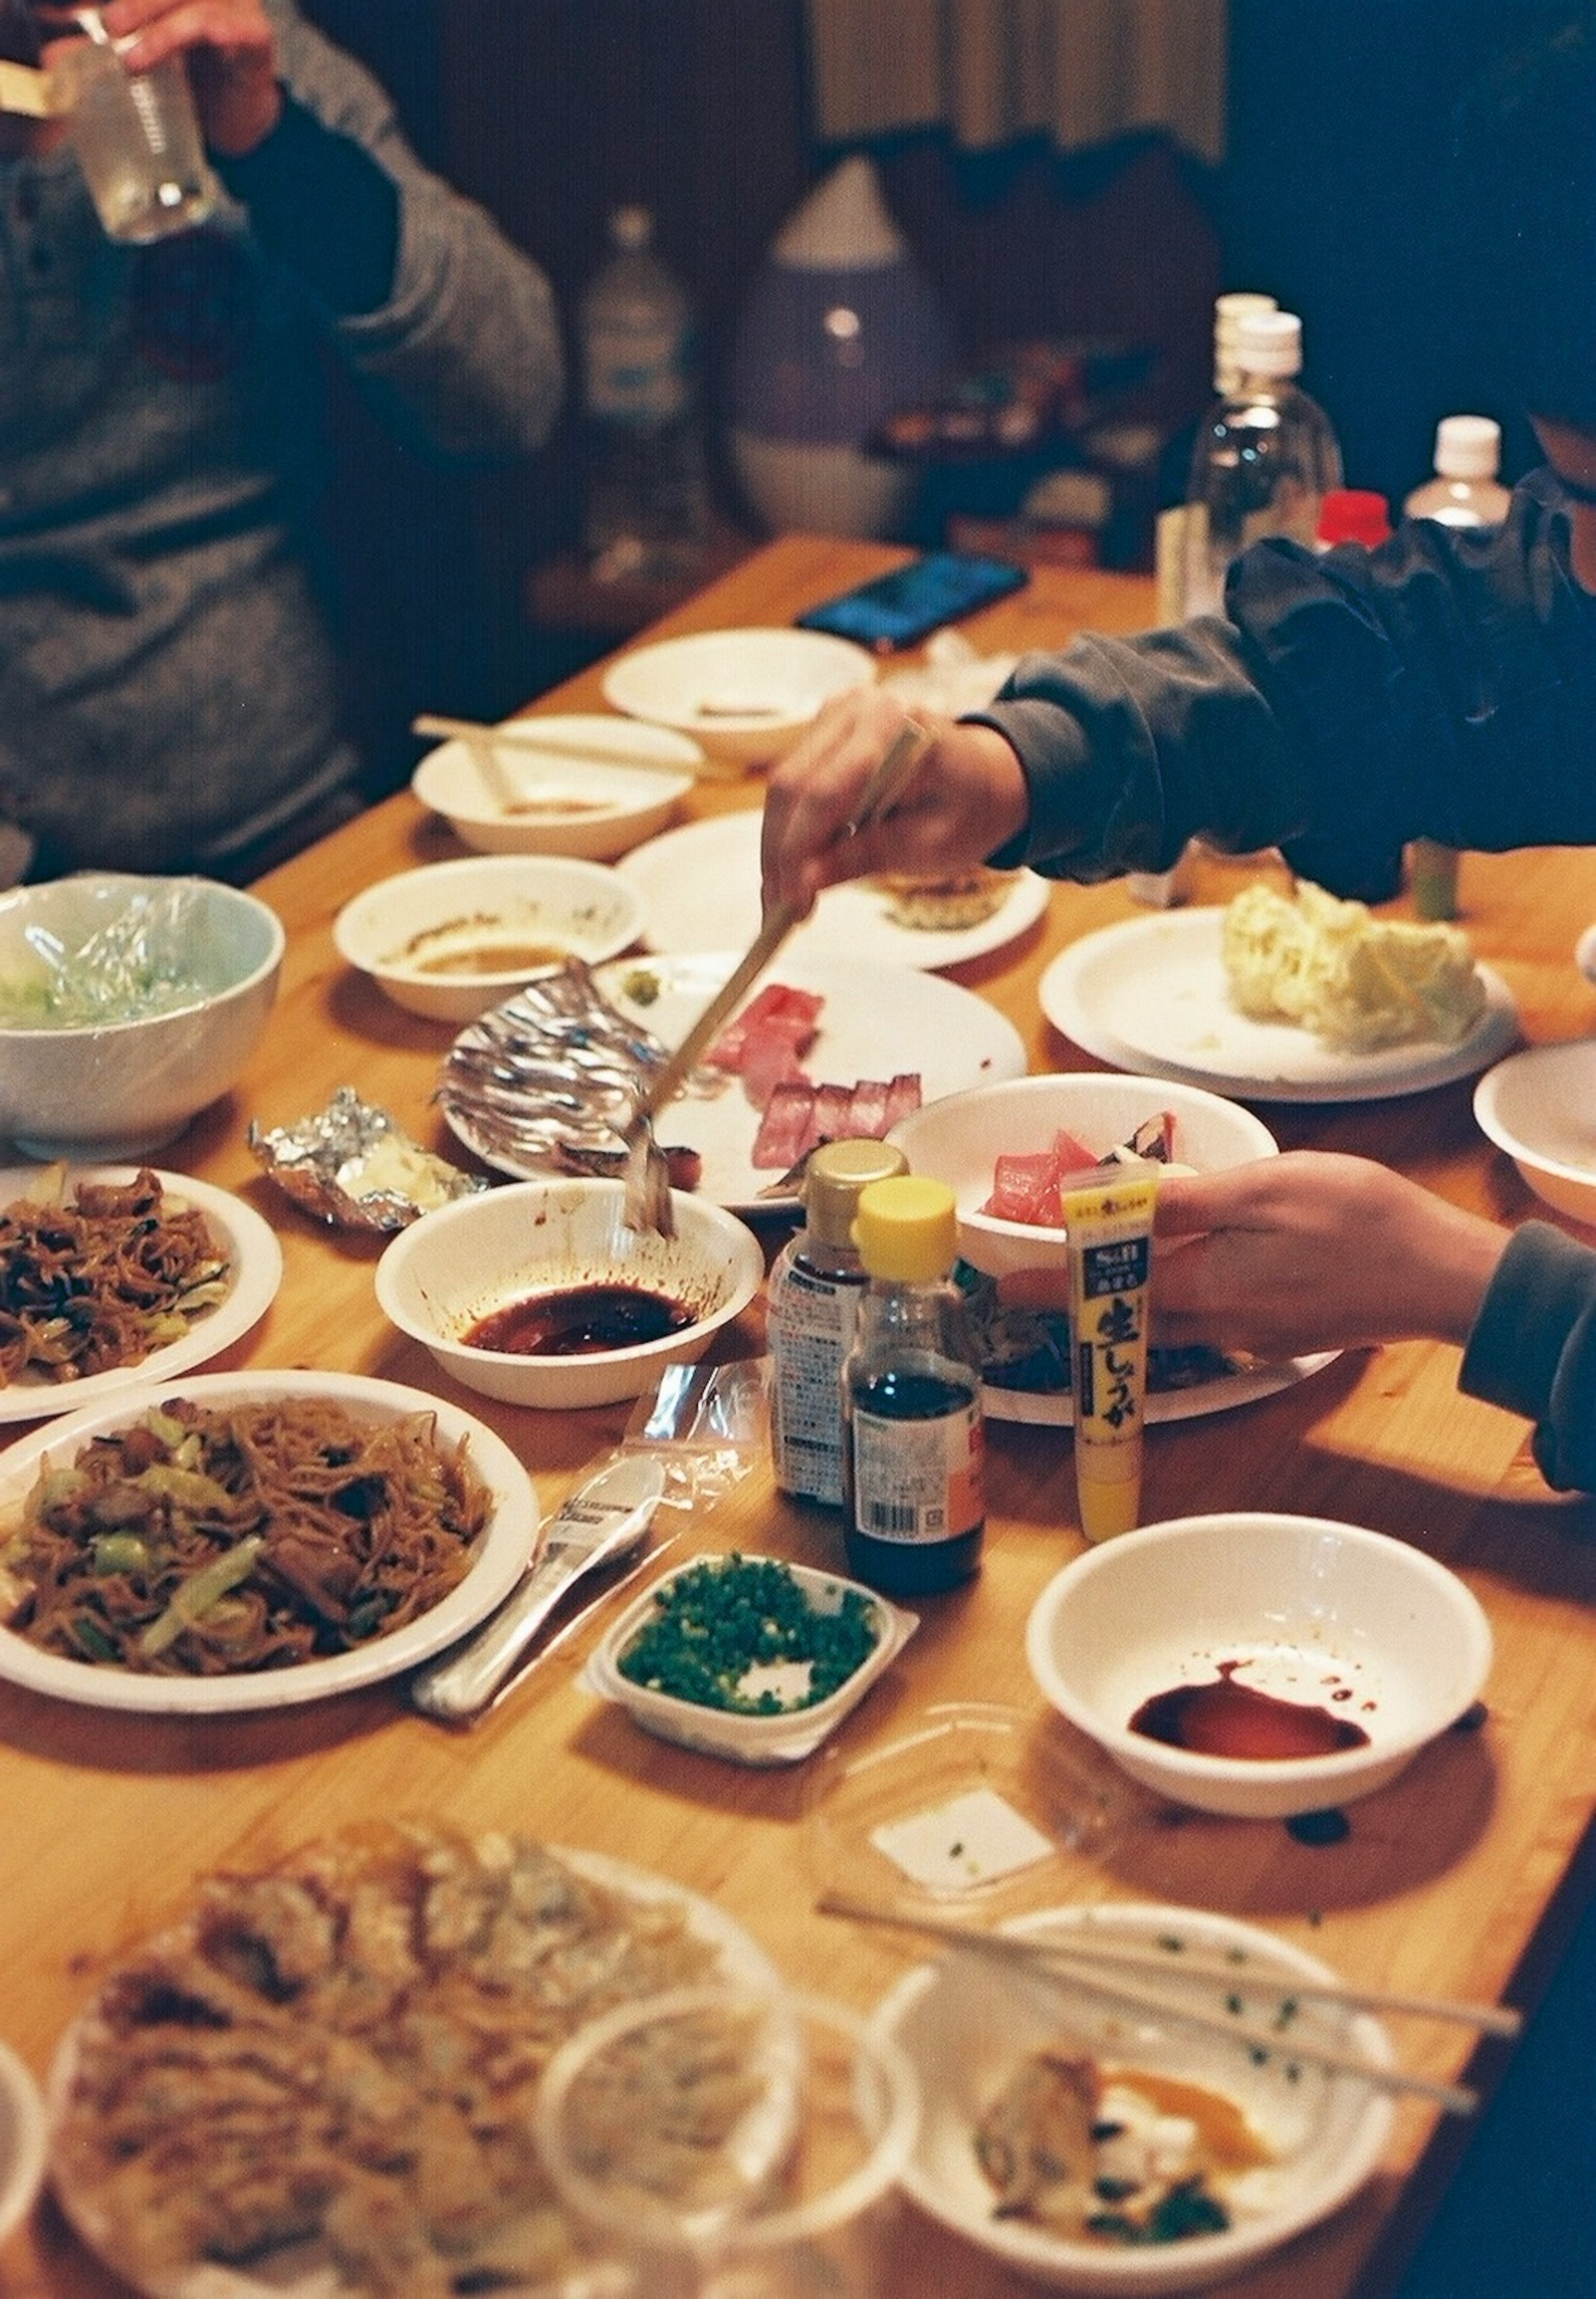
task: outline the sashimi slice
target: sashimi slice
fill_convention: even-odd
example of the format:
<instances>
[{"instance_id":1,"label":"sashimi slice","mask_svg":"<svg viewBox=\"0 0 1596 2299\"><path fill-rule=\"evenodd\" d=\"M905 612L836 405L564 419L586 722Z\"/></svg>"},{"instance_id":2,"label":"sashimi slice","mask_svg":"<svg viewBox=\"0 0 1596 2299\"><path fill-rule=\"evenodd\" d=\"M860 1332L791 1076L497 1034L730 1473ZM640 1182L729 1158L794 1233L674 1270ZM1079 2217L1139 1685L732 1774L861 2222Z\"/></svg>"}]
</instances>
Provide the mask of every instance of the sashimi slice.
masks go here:
<instances>
[{"instance_id":1,"label":"sashimi slice","mask_svg":"<svg viewBox=\"0 0 1596 2299\"><path fill-rule=\"evenodd\" d=\"M800 1042L800 1050L814 1034L825 1000L821 994L772 982L763 986L726 1028L704 1058L712 1066L737 1073L744 1067L746 1047L751 1036L757 1037L764 1025L779 1019Z\"/></svg>"},{"instance_id":2,"label":"sashimi slice","mask_svg":"<svg viewBox=\"0 0 1596 2299\"><path fill-rule=\"evenodd\" d=\"M816 1094L815 1089L806 1083L794 1081L777 1084L766 1107L751 1153L751 1164L757 1169L790 1167L797 1163L809 1145Z\"/></svg>"}]
</instances>

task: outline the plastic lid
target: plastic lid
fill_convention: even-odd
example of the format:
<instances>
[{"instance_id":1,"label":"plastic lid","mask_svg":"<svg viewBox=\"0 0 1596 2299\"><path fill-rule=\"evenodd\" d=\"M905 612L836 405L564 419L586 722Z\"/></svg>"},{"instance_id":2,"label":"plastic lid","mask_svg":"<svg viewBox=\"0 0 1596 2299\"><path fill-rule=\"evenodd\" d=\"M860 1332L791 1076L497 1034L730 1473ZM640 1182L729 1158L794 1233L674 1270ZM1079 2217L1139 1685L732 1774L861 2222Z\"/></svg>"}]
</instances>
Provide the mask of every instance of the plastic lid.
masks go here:
<instances>
[{"instance_id":1,"label":"plastic lid","mask_svg":"<svg viewBox=\"0 0 1596 2299\"><path fill-rule=\"evenodd\" d=\"M868 1274L907 1283L931 1282L948 1274L957 1252L956 1199L952 1189L939 1181L905 1174L869 1183L860 1193L851 1232Z\"/></svg>"},{"instance_id":2,"label":"plastic lid","mask_svg":"<svg viewBox=\"0 0 1596 2299\"><path fill-rule=\"evenodd\" d=\"M1324 496L1316 531L1318 540L1327 545L1353 541L1372 548L1387 540L1392 532L1386 497L1376 492L1359 489L1327 490Z\"/></svg>"},{"instance_id":3,"label":"plastic lid","mask_svg":"<svg viewBox=\"0 0 1596 2299\"><path fill-rule=\"evenodd\" d=\"M1233 388L1240 378L1235 353L1236 339L1243 321L1246 317L1277 309L1276 299L1268 294L1247 291L1233 291L1219 295L1215 303L1214 349L1214 381L1216 389L1222 393Z\"/></svg>"},{"instance_id":4,"label":"plastic lid","mask_svg":"<svg viewBox=\"0 0 1596 2299\"><path fill-rule=\"evenodd\" d=\"M1242 316L1234 341L1236 362L1243 373L1270 376L1293 376L1300 370L1301 361L1301 324L1299 316L1280 311L1262 311Z\"/></svg>"},{"instance_id":5,"label":"plastic lid","mask_svg":"<svg viewBox=\"0 0 1596 2299\"><path fill-rule=\"evenodd\" d=\"M619 248L628 253L637 252L646 248L652 241L653 231L653 212L644 204L628 204L617 207L611 212L608 221L609 235L613 244Z\"/></svg>"},{"instance_id":6,"label":"plastic lid","mask_svg":"<svg viewBox=\"0 0 1596 2299\"><path fill-rule=\"evenodd\" d=\"M901 1149L877 1139L828 1141L812 1152L805 1170L803 1191L807 1230L818 1241L836 1249L852 1243L852 1224L861 1191L869 1183L907 1174L909 1162Z\"/></svg>"},{"instance_id":7,"label":"plastic lid","mask_svg":"<svg viewBox=\"0 0 1596 2299\"><path fill-rule=\"evenodd\" d=\"M1477 415L1461 414L1445 417L1437 427L1434 466L1440 476L1461 478L1495 477L1500 465L1500 427L1494 419Z\"/></svg>"}]
</instances>

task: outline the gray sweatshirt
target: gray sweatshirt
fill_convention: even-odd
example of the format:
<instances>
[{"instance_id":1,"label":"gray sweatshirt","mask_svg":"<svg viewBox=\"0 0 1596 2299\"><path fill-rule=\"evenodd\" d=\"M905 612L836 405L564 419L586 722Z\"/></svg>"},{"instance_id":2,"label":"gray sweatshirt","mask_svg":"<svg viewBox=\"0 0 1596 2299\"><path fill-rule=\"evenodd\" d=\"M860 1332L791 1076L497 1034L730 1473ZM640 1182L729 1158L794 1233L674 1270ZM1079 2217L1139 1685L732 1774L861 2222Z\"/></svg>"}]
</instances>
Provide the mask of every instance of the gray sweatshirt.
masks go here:
<instances>
[{"instance_id":1,"label":"gray sweatshirt","mask_svg":"<svg viewBox=\"0 0 1596 2299\"><path fill-rule=\"evenodd\" d=\"M232 198L205 228L140 251L113 245L101 231L74 155L0 160L0 821L21 825L37 842L40 867L214 867L351 784L356 764L342 738L315 517L325 451L324 361L334 357L405 438L445 458L489 461L530 454L552 428L564 385L558 320L546 280L481 212L422 168L403 141L386 95L363 70L305 23L290 0L268 0L289 109L281 128L229 178L259 188L260 215ZM374 307L339 310L336 250L357 212L382 215L397 259L379 264Z\"/></svg>"}]
</instances>

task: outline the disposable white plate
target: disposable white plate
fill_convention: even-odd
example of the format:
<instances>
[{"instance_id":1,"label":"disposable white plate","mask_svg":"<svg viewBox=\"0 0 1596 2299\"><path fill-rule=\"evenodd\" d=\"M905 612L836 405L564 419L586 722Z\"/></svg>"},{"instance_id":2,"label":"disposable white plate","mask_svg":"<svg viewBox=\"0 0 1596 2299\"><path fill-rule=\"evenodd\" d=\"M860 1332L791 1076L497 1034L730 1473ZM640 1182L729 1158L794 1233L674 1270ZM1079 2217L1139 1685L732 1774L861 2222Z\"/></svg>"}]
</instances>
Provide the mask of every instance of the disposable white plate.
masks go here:
<instances>
[{"instance_id":1,"label":"disposable white plate","mask_svg":"<svg viewBox=\"0 0 1596 2299\"><path fill-rule=\"evenodd\" d=\"M1149 1390L1144 1403L1148 1425L1184 1421L1235 1408L1277 1393L1329 1365L1340 1352L1329 1351L1251 1367L1177 1389ZM987 1417L1040 1425L1073 1427L1073 1401L1068 1392L1026 1390L983 1383L983 1408Z\"/></svg>"},{"instance_id":2,"label":"disposable white plate","mask_svg":"<svg viewBox=\"0 0 1596 2299\"><path fill-rule=\"evenodd\" d=\"M816 1082L889 1081L898 1072L918 1072L927 1103L969 1086L1019 1076L1027 1067L1024 1044L1014 1027L995 1008L958 984L884 963L853 962L786 947L761 979L817 992L825 999L816 1040L802 1058L803 1069ZM713 1099L678 1098L655 1125L660 1141L696 1149L704 1161L700 1191L737 1213L783 1211L797 1203L795 1193L765 1194L780 1177L779 1169L755 1168L750 1159L761 1118L735 1076ZM675 1044L737 962L737 952L616 959L594 970L606 999L669 1046ZM657 982L658 995L644 1001L626 987Z\"/></svg>"},{"instance_id":3,"label":"disposable white plate","mask_svg":"<svg viewBox=\"0 0 1596 2299\"><path fill-rule=\"evenodd\" d=\"M390 1382L336 1372L262 1372L195 1376L120 1392L113 1400L25 1436L0 1455L0 1517L21 1501L46 1460L65 1465L91 1438L127 1425L154 1403L178 1396L206 1409L298 1395L324 1398L378 1423L415 1414L430 1414L445 1445L466 1439L470 1461L494 1496L495 1506L467 1575L431 1611L402 1628L346 1653L268 1671L205 1678L144 1674L62 1658L0 1628L0 1678L37 1692L92 1706L147 1714L221 1714L284 1707L375 1683L414 1665L461 1637L501 1601L526 1568L539 1525L539 1507L531 1480L514 1453L488 1426L439 1398Z\"/></svg>"},{"instance_id":4,"label":"disposable white plate","mask_svg":"<svg viewBox=\"0 0 1596 2299\"><path fill-rule=\"evenodd\" d=\"M681 826L635 848L615 866L643 897L644 941L656 951L680 953L747 948L761 923L760 811L744 809ZM889 914L887 899L866 881L834 886L822 892L813 914L786 944L786 952L859 958L928 972L968 960L1003 947L1034 925L1048 908L1052 887L1034 872L1015 873L1002 907L978 925L957 930L914 929L896 925Z\"/></svg>"},{"instance_id":5,"label":"disposable white plate","mask_svg":"<svg viewBox=\"0 0 1596 2299\"><path fill-rule=\"evenodd\" d=\"M187 1369L206 1363L247 1332L266 1312L280 1286L283 1266L280 1245L272 1227L244 1200L226 1191L179 1174L154 1169L165 1193L203 1212L231 1266L227 1294L214 1308L195 1317L186 1335L152 1352L140 1362L62 1384L32 1377L0 1388L0 1425L80 1411L132 1387L169 1382ZM74 1166L68 1168L64 1195L69 1202L81 1182L120 1185L132 1183L140 1168L131 1166ZM0 1206L7 1206L37 1187L42 1168L35 1165L0 1169Z\"/></svg>"},{"instance_id":6,"label":"disposable white plate","mask_svg":"<svg viewBox=\"0 0 1596 2299\"><path fill-rule=\"evenodd\" d=\"M1457 1044L1417 1041L1362 1054L1339 1052L1296 1025L1255 1021L1242 1013L1231 1000L1221 954L1223 908L1215 906L1130 920L1085 936L1052 962L1039 984L1039 1001L1048 1020L1076 1046L1116 1066L1226 1091L1246 1100L1309 1102L1383 1100L1476 1075L1507 1050L1517 1033L1517 1009L1508 984L1488 967L1479 968L1489 1003L1475 1029Z\"/></svg>"}]
</instances>

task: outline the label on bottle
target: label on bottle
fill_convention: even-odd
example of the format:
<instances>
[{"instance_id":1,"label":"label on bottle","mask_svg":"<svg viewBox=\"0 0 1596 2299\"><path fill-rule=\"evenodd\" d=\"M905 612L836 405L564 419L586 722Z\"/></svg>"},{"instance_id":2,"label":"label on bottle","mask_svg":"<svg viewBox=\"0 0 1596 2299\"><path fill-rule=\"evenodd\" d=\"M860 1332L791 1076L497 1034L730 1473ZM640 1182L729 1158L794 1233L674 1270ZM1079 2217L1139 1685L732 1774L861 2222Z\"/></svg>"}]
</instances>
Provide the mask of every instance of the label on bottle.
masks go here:
<instances>
[{"instance_id":1,"label":"label on bottle","mask_svg":"<svg viewBox=\"0 0 1596 2299\"><path fill-rule=\"evenodd\" d=\"M853 1521L861 1532L885 1542L911 1546L955 1540L980 1529L985 1518L983 1432L978 1395L958 1398L952 1409L926 1419L876 1415L855 1401L851 1418Z\"/></svg>"},{"instance_id":2,"label":"label on bottle","mask_svg":"<svg viewBox=\"0 0 1596 2299\"><path fill-rule=\"evenodd\" d=\"M600 420L646 429L675 421L687 413L689 400L686 348L679 330L667 320L654 325L636 326L595 321L590 329L586 348L588 410Z\"/></svg>"},{"instance_id":3,"label":"label on bottle","mask_svg":"<svg viewBox=\"0 0 1596 2299\"><path fill-rule=\"evenodd\" d=\"M827 1275L796 1258L777 1265L770 1278L769 1333L774 1375L771 1390L771 1441L775 1481L781 1490L838 1507L844 1501L841 1368L852 1344L864 1282L862 1274Z\"/></svg>"}]
</instances>

